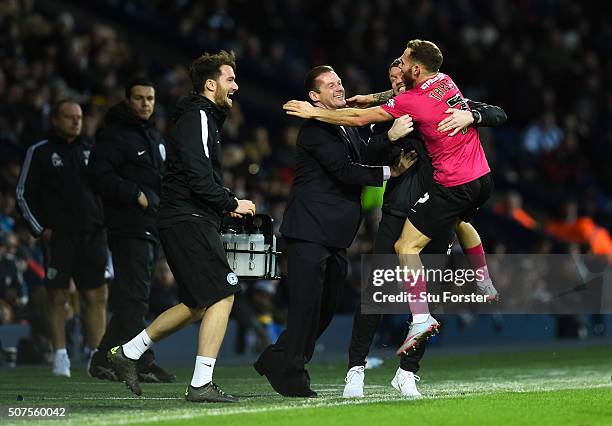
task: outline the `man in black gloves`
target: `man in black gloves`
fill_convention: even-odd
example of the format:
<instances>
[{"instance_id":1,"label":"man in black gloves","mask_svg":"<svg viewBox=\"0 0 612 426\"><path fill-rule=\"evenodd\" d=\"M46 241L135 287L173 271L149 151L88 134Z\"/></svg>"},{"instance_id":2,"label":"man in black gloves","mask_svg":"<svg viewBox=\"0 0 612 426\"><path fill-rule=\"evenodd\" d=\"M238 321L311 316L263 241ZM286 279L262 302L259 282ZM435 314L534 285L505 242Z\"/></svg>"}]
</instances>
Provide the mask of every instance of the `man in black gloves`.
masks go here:
<instances>
[{"instance_id":1,"label":"man in black gloves","mask_svg":"<svg viewBox=\"0 0 612 426\"><path fill-rule=\"evenodd\" d=\"M413 149L419 154L417 163L402 175L389 181L384 194L381 219L375 241L374 254L395 257L395 243L400 237L409 210L426 191L433 179L433 169L430 158L418 132L414 132L391 145L390 150L379 150L377 155L372 155L369 159L372 164L387 164L403 150L408 151ZM360 306L355 311L349 354L349 364L343 396L348 398L364 396L364 381L366 360L377 328L383 316L379 314L363 314ZM455 133L470 125L479 127L500 125L506 122L506 113L499 107L468 100L469 110L449 109L447 118L440 123L439 131ZM421 379L416 374L420 367L420 361L425 354L426 341L415 349L401 356L400 365L391 384L403 397L416 398L421 396L415 384ZM455 227L454 231L466 255L472 248L481 244L479 235L472 224L460 221ZM394 60L389 67L388 72L392 90L373 95L380 100L384 101L405 91L399 60ZM428 262L446 262L445 258L439 259L433 255L446 253L454 237L450 234L432 240L424 249L423 254L429 254ZM387 132L391 122L377 124L371 129L374 135ZM364 96L358 95L346 101L357 102Z\"/></svg>"}]
</instances>

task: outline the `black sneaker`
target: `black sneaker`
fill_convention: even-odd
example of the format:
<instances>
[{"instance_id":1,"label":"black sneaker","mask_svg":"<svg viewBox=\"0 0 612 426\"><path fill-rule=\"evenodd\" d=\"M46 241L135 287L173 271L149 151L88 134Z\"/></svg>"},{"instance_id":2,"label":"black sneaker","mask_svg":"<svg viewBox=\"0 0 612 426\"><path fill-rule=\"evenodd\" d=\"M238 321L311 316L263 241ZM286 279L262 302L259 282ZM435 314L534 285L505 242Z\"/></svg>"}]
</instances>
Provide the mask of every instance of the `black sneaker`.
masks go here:
<instances>
[{"instance_id":1,"label":"black sneaker","mask_svg":"<svg viewBox=\"0 0 612 426\"><path fill-rule=\"evenodd\" d=\"M238 398L226 393L222 390L214 383L212 382L200 387L194 387L189 385L185 392L185 400L192 402L220 402L235 403L240 402Z\"/></svg>"},{"instance_id":2,"label":"black sneaker","mask_svg":"<svg viewBox=\"0 0 612 426\"><path fill-rule=\"evenodd\" d=\"M119 380L123 381L132 392L139 396L143 394L139 384L136 366L136 361L126 357L121 346L117 346L110 349L107 353L107 358L109 361Z\"/></svg>"},{"instance_id":3,"label":"black sneaker","mask_svg":"<svg viewBox=\"0 0 612 426\"><path fill-rule=\"evenodd\" d=\"M114 381L120 381L116 374L111 368L93 364L89 366L88 372L89 376L103 380Z\"/></svg>"},{"instance_id":4,"label":"black sneaker","mask_svg":"<svg viewBox=\"0 0 612 426\"><path fill-rule=\"evenodd\" d=\"M161 367L155 363L154 362L139 372L138 370L138 377L140 382L151 383L170 383L175 382L176 376L173 374L166 371Z\"/></svg>"}]
</instances>

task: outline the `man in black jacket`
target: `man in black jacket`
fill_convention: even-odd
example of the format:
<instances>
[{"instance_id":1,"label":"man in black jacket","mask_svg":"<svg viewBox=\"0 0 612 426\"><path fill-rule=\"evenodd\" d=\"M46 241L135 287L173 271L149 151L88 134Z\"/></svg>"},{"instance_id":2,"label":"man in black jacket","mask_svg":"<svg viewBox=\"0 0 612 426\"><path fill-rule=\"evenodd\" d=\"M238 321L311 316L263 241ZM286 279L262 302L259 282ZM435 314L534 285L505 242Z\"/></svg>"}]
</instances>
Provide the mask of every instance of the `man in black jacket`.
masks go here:
<instances>
[{"instance_id":1,"label":"man in black jacket","mask_svg":"<svg viewBox=\"0 0 612 426\"><path fill-rule=\"evenodd\" d=\"M378 151L382 154L370 159L375 164L388 164L402 150L415 150L418 154L418 161L412 168L402 175L389 181L384 194L382 215L375 241L374 254L395 256L395 244L400 236L410 208L427 190L433 178L433 166L423 142L416 131L391 146L390 150ZM358 307L355 312L349 354L349 365L343 397L363 397L363 384L366 359L377 328L382 318L381 314L363 314ZM468 100L470 111L454 109L448 111L450 116L440 123L440 130L446 132L456 132L470 125L480 127L502 125L506 120L506 114L501 108L474 101ZM400 365L392 382L393 386L405 397L421 397L414 383L420 379L415 374L420 368L419 364L425 352L426 341L414 350L401 355ZM405 87L398 59L389 66L388 74L393 90L375 95L381 102L404 91ZM454 229L462 248L467 251L480 244L479 235L471 224L464 222L459 222ZM432 255L445 253L452 242L452 235L433 239L423 250L430 262L445 261ZM391 126L389 122L373 125L372 134L383 133ZM357 101L361 96L354 96L349 102Z\"/></svg>"},{"instance_id":2,"label":"man in black jacket","mask_svg":"<svg viewBox=\"0 0 612 426\"><path fill-rule=\"evenodd\" d=\"M98 347L106 325L107 288L104 275L107 262L107 251L100 200L92 191L87 180L86 169L90 154L91 145L81 139L82 119L81 107L72 99L64 99L57 102L52 108L51 117L53 131L49 138L35 144L28 149L17 187L17 200L20 211L33 234L42 238L46 270L44 284L46 288L49 329L52 345L55 352L52 372L56 375L70 377L70 361L66 351L65 314L70 279L72 278L83 296L88 345L93 350Z\"/></svg>"},{"instance_id":3,"label":"man in black jacket","mask_svg":"<svg viewBox=\"0 0 612 426\"><path fill-rule=\"evenodd\" d=\"M354 128L331 125L309 120L302 125L297 141L295 178L280 230L286 240L287 270L289 285L289 301L287 327L275 344L268 346L254 365L259 373L266 376L275 390L284 396L317 396L310 388L310 380L304 366L312 357L316 341L331 322L348 269L346 250L356 235L361 219L361 192L364 186L380 186L392 176L398 176L412 164L402 162L397 167L362 165L368 147ZM320 66L312 69L306 76L305 85L310 101L317 107L331 109L345 107L344 89L338 76L330 66ZM388 138L395 140L412 130L411 121L398 119L388 133L379 135L369 144L378 145Z\"/></svg>"},{"instance_id":4,"label":"man in black jacket","mask_svg":"<svg viewBox=\"0 0 612 426\"><path fill-rule=\"evenodd\" d=\"M141 394L135 363L151 345L188 324L201 319L198 348L193 377L184 397L191 402L238 402L237 398L223 392L212 380L214 366L226 329L235 294L240 291L236 274L230 268L220 237L221 220L224 214L238 216L255 214L255 206L250 200L239 200L223 186L221 163L220 131L232 102L231 98L238 87L235 81L235 60L233 54L223 51L215 55L205 54L193 61L190 72L195 94L179 100L175 113L171 116L172 125L168 139L167 172L163 180L162 198L158 222L160 237L168 263L179 287L180 303L164 312L126 344L112 348L108 353L108 357L118 375L135 394Z\"/></svg>"},{"instance_id":5,"label":"man in black jacket","mask_svg":"<svg viewBox=\"0 0 612 426\"><path fill-rule=\"evenodd\" d=\"M89 168L92 185L103 201L115 277L111 290L111 299L114 303L113 315L100 345L100 351L94 355L89 370L91 375L103 379L116 379L104 355L110 348L126 341L145 326L145 316L148 312L151 281L159 245L156 221L161 191L161 183L166 152L164 139L155 128L151 118L155 105L155 90L152 82L142 76L131 80L125 90L126 99L112 107L106 115L103 125L97 135L96 145L92 152ZM175 377L165 371L154 362L154 354L149 350L139 363L139 372L143 381L160 382L173 382Z\"/></svg>"}]
</instances>

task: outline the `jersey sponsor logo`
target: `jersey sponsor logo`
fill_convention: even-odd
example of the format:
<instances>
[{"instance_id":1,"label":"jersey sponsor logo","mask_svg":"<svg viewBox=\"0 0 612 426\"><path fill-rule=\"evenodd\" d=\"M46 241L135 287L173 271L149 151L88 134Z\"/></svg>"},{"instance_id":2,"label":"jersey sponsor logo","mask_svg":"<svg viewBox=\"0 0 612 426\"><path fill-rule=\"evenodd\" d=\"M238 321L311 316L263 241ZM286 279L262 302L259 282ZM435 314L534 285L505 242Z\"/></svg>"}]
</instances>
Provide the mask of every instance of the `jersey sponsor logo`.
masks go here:
<instances>
[{"instance_id":1,"label":"jersey sponsor logo","mask_svg":"<svg viewBox=\"0 0 612 426\"><path fill-rule=\"evenodd\" d=\"M158 147L160 155L162 159L162 161L165 161L166 159L166 149L164 145L160 143Z\"/></svg>"},{"instance_id":2,"label":"jersey sponsor logo","mask_svg":"<svg viewBox=\"0 0 612 426\"><path fill-rule=\"evenodd\" d=\"M53 167L61 167L64 165L61 156L55 152L54 152L51 157L51 162Z\"/></svg>"},{"instance_id":3,"label":"jersey sponsor logo","mask_svg":"<svg viewBox=\"0 0 612 426\"><path fill-rule=\"evenodd\" d=\"M50 267L49 267L46 272L46 277L47 279L52 280L56 278L58 273L57 269Z\"/></svg>"},{"instance_id":4,"label":"jersey sponsor logo","mask_svg":"<svg viewBox=\"0 0 612 426\"><path fill-rule=\"evenodd\" d=\"M138 151L137 154L139 156L141 156L146 153L146 150L142 151Z\"/></svg>"},{"instance_id":5,"label":"jersey sponsor logo","mask_svg":"<svg viewBox=\"0 0 612 426\"><path fill-rule=\"evenodd\" d=\"M233 272L229 272L227 276L227 283L233 286L237 284L238 283L238 279L237 275Z\"/></svg>"},{"instance_id":6,"label":"jersey sponsor logo","mask_svg":"<svg viewBox=\"0 0 612 426\"><path fill-rule=\"evenodd\" d=\"M396 99L392 98L388 100L385 105L386 105L391 108L394 108L395 106L395 100Z\"/></svg>"},{"instance_id":7,"label":"jersey sponsor logo","mask_svg":"<svg viewBox=\"0 0 612 426\"><path fill-rule=\"evenodd\" d=\"M455 243L451 242L450 242L447 249L447 255L450 256L452 252L453 244Z\"/></svg>"},{"instance_id":8,"label":"jersey sponsor logo","mask_svg":"<svg viewBox=\"0 0 612 426\"><path fill-rule=\"evenodd\" d=\"M83 153L84 164L87 166L89 161L91 151L89 150L84 150Z\"/></svg>"}]
</instances>

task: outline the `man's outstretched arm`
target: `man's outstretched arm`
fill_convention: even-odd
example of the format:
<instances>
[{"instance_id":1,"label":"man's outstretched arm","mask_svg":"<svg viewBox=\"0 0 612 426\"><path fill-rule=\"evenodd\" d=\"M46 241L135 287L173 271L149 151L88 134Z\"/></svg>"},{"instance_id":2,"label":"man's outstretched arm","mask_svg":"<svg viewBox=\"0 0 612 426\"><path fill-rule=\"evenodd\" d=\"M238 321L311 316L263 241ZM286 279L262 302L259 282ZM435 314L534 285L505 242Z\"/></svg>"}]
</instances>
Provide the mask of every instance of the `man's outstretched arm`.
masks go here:
<instances>
[{"instance_id":1,"label":"man's outstretched arm","mask_svg":"<svg viewBox=\"0 0 612 426\"><path fill-rule=\"evenodd\" d=\"M344 108L336 110L330 110L316 107L305 101L290 100L282 106L286 114L306 119L312 119L336 125L341 125L359 127L374 123L382 122L392 120L394 117L379 107L375 107L363 109L349 108Z\"/></svg>"},{"instance_id":2,"label":"man's outstretched arm","mask_svg":"<svg viewBox=\"0 0 612 426\"><path fill-rule=\"evenodd\" d=\"M388 90L386 91L372 94L362 95L355 95L351 97L346 99L347 105L352 108L366 108L383 104L395 96L393 90Z\"/></svg>"}]
</instances>

